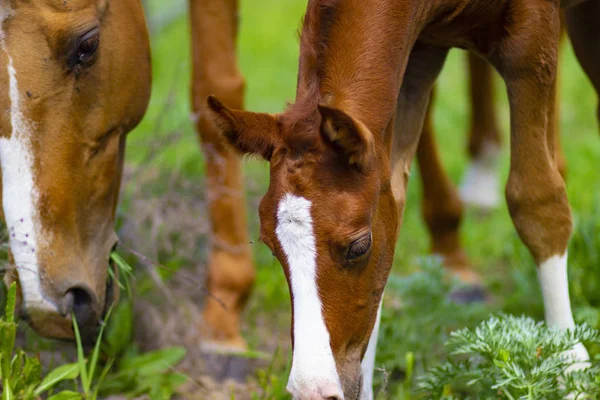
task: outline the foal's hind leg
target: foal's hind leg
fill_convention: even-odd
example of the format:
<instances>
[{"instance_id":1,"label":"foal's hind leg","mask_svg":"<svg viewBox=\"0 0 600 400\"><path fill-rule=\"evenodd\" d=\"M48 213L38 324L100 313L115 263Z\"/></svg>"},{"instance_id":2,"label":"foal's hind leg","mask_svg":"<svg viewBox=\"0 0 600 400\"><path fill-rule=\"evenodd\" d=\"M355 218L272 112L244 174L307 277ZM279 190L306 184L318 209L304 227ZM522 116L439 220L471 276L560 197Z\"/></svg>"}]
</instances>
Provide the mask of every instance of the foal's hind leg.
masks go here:
<instances>
[{"instance_id":1,"label":"foal's hind leg","mask_svg":"<svg viewBox=\"0 0 600 400\"><path fill-rule=\"evenodd\" d=\"M441 162L435 140L431 118L431 111L434 95L430 101L417 150L417 160L421 174L423 194L422 199L422 212L430 234L432 253L442 256L445 265L464 282L472 284L480 282L480 278L471 267L468 259L461 245L459 230L463 212L463 208L457 192L447 175Z\"/></svg>"},{"instance_id":2,"label":"foal's hind leg","mask_svg":"<svg viewBox=\"0 0 600 400\"><path fill-rule=\"evenodd\" d=\"M572 220L564 182L553 159L552 146L553 138L548 136L548 121L554 118L554 102L559 29L558 10L551 6L545 6L536 14L541 20L534 20L534 16L523 14L516 16L515 26L520 26L521 30L516 30L501 44L496 61L499 69L507 84L511 113L511 166L506 192L509 211L519 235L532 254L537 264L544 302L547 323L561 328L570 328L574 326L569 296L567 276L567 248L572 229ZM580 343L573 351L577 361L587 361L589 355ZM529 18L530 24L520 23L519 18ZM546 27L542 32L536 28L542 24Z\"/></svg>"},{"instance_id":3,"label":"foal's hind leg","mask_svg":"<svg viewBox=\"0 0 600 400\"><path fill-rule=\"evenodd\" d=\"M493 70L489 63L473 53L468 53L469 75L469 87L471 110L471 118L468 151L471 161L460 188L461 197L465 204L487 209L497 207L500 201L497 172L498 156L500 151L501 139L497 118L495 104Z\"/></svg>"},{"instance_id":4,"label":"foal's hind leg","mask_svg":"<svg viewBox=\"0 0 600 400\"><path fill-rule=\"evenodd\" d=\"M212 240L209 258L207 283L210 294L207 298L203 315L204 325L201 329L205 335L204 344L217 347L219 351L243 350L246 345L240 334L241 314L251 291L255 277L247 231L245 199L239 158L220 136L218 131L207 116L205 102L209 95L217 95L227 106L237 109L243 109L244 80L237 67L235 42L237 33L237 0L190 0L190 13L193 49L193 70L192 97L193 109L197 119L197 129L205 156L207 179L207 194Z\"/></svg>"},{"instance_id":5,"label":"foal's hind leg","mask_svg":"<svg viewBox=\"0 0 600 400\"><path fill-rule=\"evenodd\" d=\"M566 10L566 22L569 35L577 57L581 65L591 81L595 88L596 92L600 94L600 30L598 26L600 19L600 1L596 0L591 0ZM600 106L598 109L598 116L600 119Z\"/></svg>"},{"instance_id":6,"label":"foal's hind leg","mask_svg":"<svg viewBox=\"0 0 600 400\"><path fill-rule=\"evenodd\" d=\"M398 99L394 127L394 132L392 148L392 188L396 201L400 218L399 230L406 200L406 191L410 168L418 147L434 83L444 63L447 53L447 49L438 48L417 42L411 52Z\"/></svg>"}]
</instances>

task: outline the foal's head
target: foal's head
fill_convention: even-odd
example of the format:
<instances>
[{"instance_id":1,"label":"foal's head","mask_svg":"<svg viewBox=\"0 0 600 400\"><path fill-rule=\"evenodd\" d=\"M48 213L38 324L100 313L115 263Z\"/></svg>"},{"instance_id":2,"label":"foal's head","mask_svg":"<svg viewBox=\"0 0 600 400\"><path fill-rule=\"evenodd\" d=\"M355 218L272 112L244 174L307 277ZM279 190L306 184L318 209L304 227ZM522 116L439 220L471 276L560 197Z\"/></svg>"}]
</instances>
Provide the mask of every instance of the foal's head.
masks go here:
<instances>
[{"instance_id":1,"label":"foal's head","mask_svg":"<svg viewBox=\"0 0 600 400\"><path fill-rule=\"evenodd\" d=\"M123 165L125 136L142 118L149 98L150 80L149 42L142 9L138 0L1 0L0 5L0 148L3 214L9 234L13 268L7 275L7 281L17 280L20 288L21 308L33 327L42 335L61 338L73 338L70 313L75 313L84 334L93 333L115 289L107 290L107 278L110 252L118 240L114 231L114 219Z\"/></svg>"},{"instance_id":2,"label":"foal's head","mask_svg":"<svg viewBox=\"0 0 600 400\"><path fill-rule=\"evenodd\" d=\"M244 153L256 154L270 162L270 186L260 205L261 237L283 265L293 301L293 362L288 388L298 399L356 399L362 384L360 362L366 350L393 258L397 224L397 211L390 185L389 157L366 126L340 109L315 105L314 110L291 109L278 116L230 110L213 98L209 98L209 105L215 120L231 144Z\"/></svg>"}]
</instances>

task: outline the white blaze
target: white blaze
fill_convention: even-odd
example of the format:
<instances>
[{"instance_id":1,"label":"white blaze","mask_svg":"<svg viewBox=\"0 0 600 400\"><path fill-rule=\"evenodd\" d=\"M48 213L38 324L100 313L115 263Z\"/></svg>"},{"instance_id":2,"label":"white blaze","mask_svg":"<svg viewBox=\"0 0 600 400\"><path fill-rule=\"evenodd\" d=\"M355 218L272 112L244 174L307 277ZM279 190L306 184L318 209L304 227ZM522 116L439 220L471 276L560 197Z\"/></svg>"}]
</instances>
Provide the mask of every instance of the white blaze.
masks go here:
<instances>
[{"instance_id":1,"label":"white blaze","mask_svg":"<svg viewBox=\"0 0 600 400\"><path fill-rule=\"evenodd\" d=\"M297 398L316 398L316 394L326 398L333 395L343 396L339 377L330 344L330 336L324 321L321 302L317 286L316 265L316 244L311 213L311 201L291 194L286 194L278 205L276 234L277 238L286 256L289 268L294 318L294 345L292 366L287 389Z\"/></svg>"},{"instance_id":2,"label":"white blaze","mask_svg":"<svg viewBox=\"0 0 600 400\"><path fill-rule=\"evenodd\" d=\"M574 328L575 326L571 308L568 284L567 263L567 253L561 256L556 255L541 263L538 270L538 276L540 283L543 297L545 312L545 318L548 325L563 329ZM569 355L581 363L571 368L576 370L590 365L584 362L589 360L589 356L584 346L579 342Z\"/></svg>"},{"instance_id":3,"label":"white blaze","mask_svg":"<svg viewBox=\"0 0 600 400\"><path fill-rule=\"evenodd\" d=\"M44 297L40 282L38 262L39 242L41 228L38 217L37 209L38 192L34 182L33 171L34 160L32 148L33 130L31 124L26 118L21 108L22 104L17 79L17 74L5 42L4 35L0 27L0 44L8 62L6 67L9 79L10 116L12 131L8 139L6 133L0 139L0 162L2 170L2 195L4 215L9 237L10 247L17 270L25 303L28 309L56 309Z\"/></svg>"}]
</instances>

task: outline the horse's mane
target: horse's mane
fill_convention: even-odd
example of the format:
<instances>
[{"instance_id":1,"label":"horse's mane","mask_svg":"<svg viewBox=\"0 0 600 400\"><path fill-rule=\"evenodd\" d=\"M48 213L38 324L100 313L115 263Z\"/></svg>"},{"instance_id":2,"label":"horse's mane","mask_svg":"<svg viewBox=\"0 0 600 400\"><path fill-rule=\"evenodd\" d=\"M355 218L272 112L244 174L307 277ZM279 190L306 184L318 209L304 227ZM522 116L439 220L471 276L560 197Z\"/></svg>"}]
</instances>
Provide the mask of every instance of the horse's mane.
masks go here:
<instances>
[{"instance_id":1,"label":"horse's mane","mask_svg":"<svg viewBox=\"0 0 600 400\"><path fill-rule=\"evenodd\" d=\"M320 118L317 107L320 101L320 88L321 80L324 75L324 61L331 29L335 22L341 0L310 0L304 17L300 34L300 56L297 89L296 102L290 106L280 118L281 123L286 126L285 132L289 134L284 138L288 145L295 148L307 148L314 144L316 137L315 133L320 122Z\"/></svg>"}]
</instances>

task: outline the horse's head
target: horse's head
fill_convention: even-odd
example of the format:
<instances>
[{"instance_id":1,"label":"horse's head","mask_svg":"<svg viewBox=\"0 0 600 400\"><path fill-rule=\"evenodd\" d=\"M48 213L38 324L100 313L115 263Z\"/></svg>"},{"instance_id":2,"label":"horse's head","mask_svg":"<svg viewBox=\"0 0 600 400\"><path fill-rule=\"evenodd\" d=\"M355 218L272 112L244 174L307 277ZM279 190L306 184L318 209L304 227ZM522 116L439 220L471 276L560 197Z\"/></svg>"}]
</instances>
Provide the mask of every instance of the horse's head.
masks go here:
<instances>
[{"instance_id":1,"label":"horse's head","mask_svg":"<svg viewBox=\"0 0 600 400\"><path fill-rule=\"evenodd\" d=\"M390 184L389 154L384 151L366 126L339 109L323 106L300 115L292 109L278 116L230 110L213 97L208 102L216 123L232 145L244 153L257 154L270 162L270 186L260 205L261 237L283 265L291 293L293 310L293 362L288 388L297 399L356 399L361 387L361 362L369 341L392 262L397 228L397 210Z\"/></svg>"},{"instance_id":2,"label":"horse's head","mask_svg":"<svg viewBox=\"0 0 600 400\"><path fill-rule=\"evenodd\" d=\"M20 288L20 309L36 331L45 336L59 338L73 338L70 314L75 314L84 335L91 337L116 289L106 290L110 251L118 241L114 229L114 220L123 166L126 134L141 120L147 105L150 89L150 69L149 42L142 9L138 0L1 0L0 5L0 150L3 212L9 236L13 268L7 274L7 281L17 280Z\"/></svg>"}]
</instances>

